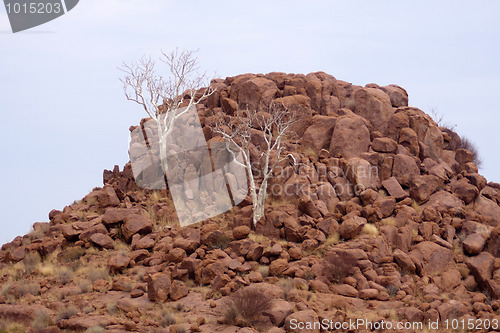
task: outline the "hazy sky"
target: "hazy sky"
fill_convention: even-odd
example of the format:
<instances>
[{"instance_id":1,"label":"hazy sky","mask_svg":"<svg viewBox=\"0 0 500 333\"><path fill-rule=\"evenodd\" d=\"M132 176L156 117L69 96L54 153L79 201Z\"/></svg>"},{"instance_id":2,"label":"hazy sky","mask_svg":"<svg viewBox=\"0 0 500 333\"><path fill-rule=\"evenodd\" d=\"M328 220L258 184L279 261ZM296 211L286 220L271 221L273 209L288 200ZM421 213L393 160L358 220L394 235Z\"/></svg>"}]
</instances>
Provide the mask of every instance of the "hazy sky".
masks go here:
<instances>
[{"instance_id":1,"label":"hazy sky","mask_svg":"<svg viewBox=\"0 0 500 333\"><path fill-rule=\"evenodd\" d=\"M500 182L500 160L496 144L500 141L499 120L500 64L500 1L246 1L82 0L73 10L56 20L24 32L12 34L4 6L0 11L0 151L2 155L0 203L1 243L28 232L33 222L48 221L48 213L52 208L60 209L85 195L95 186L102 186L102 171L127 162L129 127L146 115L138 106L125 100L119 79L122 74L117 68L123 61L130 62L144 54L159 55L161 49L168 51L176 48L197 49L202 68L221 77L250 72L259 73L278 71L292 73L327 72L339 79L362 85L369 83L402 85L408 91L411 105L428 112L434 108L459 132L477 144L483 161L482 173L490 181Z\"/></svg>"}]
</instances>

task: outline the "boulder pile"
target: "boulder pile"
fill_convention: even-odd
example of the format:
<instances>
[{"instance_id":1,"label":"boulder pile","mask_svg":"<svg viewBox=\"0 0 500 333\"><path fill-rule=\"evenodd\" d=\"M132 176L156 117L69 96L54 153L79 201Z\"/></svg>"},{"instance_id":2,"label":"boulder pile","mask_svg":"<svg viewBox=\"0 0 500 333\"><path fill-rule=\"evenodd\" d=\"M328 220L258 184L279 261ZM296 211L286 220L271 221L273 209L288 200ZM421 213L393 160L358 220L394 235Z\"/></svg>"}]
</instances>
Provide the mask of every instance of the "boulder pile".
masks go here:
<instances>
[{"instance_id":1,"label":"boulder pile","mask_svg":"<svg viewBox=\"0 0 500 333\"><path fill-rule=\"evenodd\" d=\"M448 129L440 127L428 114L408 105L408 93L398 85L380 86L371 83L362 88L320 72L306 75L278 73L241 75L211 81L216 91L197 107L207 143L220 140L213 128L218 113L232 118L246 108L266 109L274 100L298 111L300 118L287 141L287 150L294 158L281 163L274 171L270 184L265 216L253 227L251 198L247 199L227 213L185 228L179 228L174 206L167 190L144 190L135 185L130 162L122 169L104 170L104 186L95 188L81 200L59 210L50 211L48 223L35 223L31 233L2 246L0 258L0 331L19 325L37 332L81 331L90 330L173 332L321 332L318 327L301 330L294 324L319 322L324 319L340 323L358 319L389 323L444 322L452 319L482 321L474 332L490 332L500 329L500 184L489 182L478 173L477 156L460 145L460 137ZM234 301L243 289L248 296L260 293L272 299L272 305L263 311L250 312ZM258 160L260 131L252 129L251 159Z\"/></svg>"}]
</instances>

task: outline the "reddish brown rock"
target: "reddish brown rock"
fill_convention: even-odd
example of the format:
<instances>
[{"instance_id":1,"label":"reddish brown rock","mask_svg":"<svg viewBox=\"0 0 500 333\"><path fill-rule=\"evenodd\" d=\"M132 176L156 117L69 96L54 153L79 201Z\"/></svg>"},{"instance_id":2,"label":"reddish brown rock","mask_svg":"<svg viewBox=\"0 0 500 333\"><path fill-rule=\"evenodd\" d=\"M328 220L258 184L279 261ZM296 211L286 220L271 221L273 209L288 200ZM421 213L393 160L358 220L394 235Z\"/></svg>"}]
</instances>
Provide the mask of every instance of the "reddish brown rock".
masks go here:
<instances>
[{"instance_id":1,"label":"reddish brown rock","mask_svg":"<svg viewBox=\"0 0 500 333\"><path fill-rule=\"evenodd\" d=\"M367 222L365 218L355 216L353 217L348 219L342 222L339 227L339 235L345 239L349 239L353 238L359 234Z\"/></svg>"},{"instance_id":2,"label":"reddish brown rock","mask_svg":"<svg viewBox=\"0 0 500 333\"><path fill-rule=\"evenodd\" d=\"M182 261L187 256L186 251L180 248L173 248L167 253L167 257L166 257L169 262L178 263Z\"/></svg>"},{"instance_id":3,"label":"reddish brown rock","mask_svg":"<svg viewBox=\"0 0 500 333\"><path fill-rule=\"evenodd\" d=\"M303 310L291 314L286 318L285 322L285 326L286 330L290 332L313 333L320 333L320 329L318 327L314 328L312 323L319 322L318 315L312 310ZM306 328L306 323L310 323L310 329ZM296 323L300 323L300 325L303 325L301 329Z\"/></svg>"},{"instance_id":4,"label":"reddish brown rock","mask_svg":"<svg viewBox=\"0 0 500 333\"><path fill-rule=\"evenodd\" d=\"M500 258L500 226L499 226L492 230L489 238L487 244L487 251L497 258Z\"/></svg>"},{"instance_id":5,"label":"reddish brown rock","mask_svg":"<svg viewBox=\"0 0 500 333\"><path fill-rule=\"evenodd\" d=\"M452 184L452 192L454 193L462 200L467 204L471 203L472 201L476 199L479 194L479 190L473 185L469 182L467 178L463 178L453 183Z\"/></svg>"},{"instance_id":6,"label":"reddish brown rock","mask_svg":"<svg viewBox=\"0 0 500 333\"><path fill-rule=\"evenodd\" d=\"M246 238L249 234L250 232L250 228L247 226L239 226L233 229L233 238L237 240Z\"/></svg>"},{"instance_id":7,"label":"reddish brown rock","mask_svg":"<svg viewBox=\"0 0 500 333\"><path fill-rule=\"evenodd\" d=\"M16 249L10 254L10 259L15 262L23 260L26 254L26 251L24 247L20 247Z\"/></svg>"},{"instance_id":8,"label":"reddish brown rock","mask_svg":"<svg viewBox=\"0 0 500 333\"><path fill-rule=\"evenodd\" d=\"M354 94L355 103L354 112L359 115L370 121L374 128L384 134L388 133L387 132L389 121L394 113L389 96L382 90L374 88L364 88L357 90Z\"/></svg>"},{"instance_id":9,"label":"reddish brown rock","mask_svg":"<svg viewBox=\"0 0 500 333\"><path fill-rule=\"evenodd\" d=\"M380 89L384 91L390 98L391 103L393 107L399 107L408 106L408 96L407 91L403 88L397 85L393 84L390 84L392 85L380 87Z\"/></svg>"},{"instance_id":10,"label":"reddish brown rock","mask_svg":"<svg viewBox=\"0 0 500 333\"><path fill-rule=\"evenodd\" d=\"M493 201L483 196L479 196L474 203L474 209L478 214L482 215L483 219L491 226L495 227L500 225L500 205Z\"/></svg>"},{"instance_id":11,"label":"reddish brown rock","mask_svg":"<svg viewBox=\"0 0 500 333\"><path fill-rule=\"evenodd\" d=\"M466 258L465 262L478 283L484 287L486 286L488 281L491 279L494 268L494 257L490 253L486 252L481 252L478 256Z\"/></svg>"},{"instance_id":12,"label":"reddish brown rock","mask_svg":"<svg viewBox=\"0 0 500 333\"><path fill-rule=\"evenodd\" d=\"M408 128L402 128L400 132L399 139L399 144L408 149L408 151L411 155L418 156L419 156L420 152L420 147L417 134L413 129L406 127Z\"/></svg>"},{"instance_id":13,"label":"reddish brown rock","mask_svg":"<svg viewBox=\"0 0 500 333\"><path fill-rule=\"evenodd\" d=\"M469 235L464 239L463 244L462 243L465 252L470 255L475 255L479 254L482 250L485 244L485 239L481 235L477 233L474 233Z\"/></svg>"},{"instance_id":14,"label":"reddish brown rock","mask_svg":"<svg viewBox=\"0 0 500 333\"><path fill-rule=\"evenodd\" d=\"M439 313L440 317L440 320L444 321L447 320L457 319L461 317L468 312L466 306L460 302L456 300L451 300L447 302L440 305L437 309Z\"/></svg>"},{"instance_id":15,"label":"reddish brown rock","mask_svg":"<svg viewBox=\"0 0 500 333\"><path fill-rule=\"evenodd\" d=\"M86 242L89 241L91 236L98 233L102 234L106 234L109 232L108 231L104 225L100 223L97 224L92 226L86 227L88 226L78 226L80 227L82 231L79 236L79 239Z\"/></svg>"},{"instance_id":16,"label":"reddish brown rock","mask_svg":"<svg viewBox=\"0 0 500 333\"><path fill-rule=\"evenodd\" d=\"M299 198L298 208L304 213L312 217L317 219L322 217L322 216L319 210L309 195L304 195Z\"/></svg>"},{"instance_id":17,"label":"reddish brown rock","mask_svg":"<svg viewBox=\"0 0 500 333\"><path fill-rule=\"evenodd\" d=\"M441 180L437 176L431 175L418 175L413 177L410 183L410 195L418 204L422 204L428 201L431 195L437 191L441 186Z\"/></svg>"},{"instance_id":18,"label":"reddish brown rock","mask_svg":"<svg viewBox=\"0 0 500 333\"><path fill-rule=\"evenodd\" d=\"M108 207L102 217L102 222L106 225L117 224L115 223L123 222L128 215L135 214L139 214L141 210L134 208L135 209L120 208Z\"/></svg>"},{"instance_id":19,"label":"reddish brown rock","mask_svg":"<svg viewBox=\"0 0 500 333\"><path fill-rule=\"evenodd\" d=\"M274 301L273 300L273 305L271 309L264 312L263 311L263 315L269 317L271 321L274 326L279 327L283 324L286 318L293 313L293 308L294 306L290 303L284 300L279 299Z\"/></svg>"},{"instance_id":20,"label":"reddish brown rock","mask_svg":"<svg viewBox=\"0 0 500 333\"><path fill-rule=\"evenodd\" d=\"M95 233L90 236L90 241L91 241L95 244L103 248L110 249L114 247L114 243L112 238L109 235L100 233Z\"/></svg>"},{"instance_id":21,"label":"reddish brown rock","mask_svg":"<svg viewBox=\"0 0 500 333\"><path fill-rule=\"evenodd\" d=\"M434 208L438 211L445 211L456 208L460 208L463 206L463 202L455 195L446 191L440 190L429 197L429 201L422 205L423 208L430 207Z\"/></svg>"},{"instance_id":22,"label":"reddish brown rock","mask_svg":"<svg viewBox=\"0 0 500 333\"><path fill-rule=\"evenodd\" d=\"M289 265L286 259L277 259L273 260L269 266L269 275L274 276L280 276L288 269Z\"/></svg>"},{"instance_id":23,"label":"reddish brown rock","mask_svg":"<svg viewBox=\"0 0 500 333\"><path fill-rule=\"evenodd\" d=\"M423 271L429 274L433 274L442 272L448 269L453 263L453 253L452 251L437 244L429 241L423 241L414 246L410 253L410 255L417 259L422 265Z\"/></svg>"},{"instance_id":24,"label":"reddish brown rock","mask_svg":"<svg viewBox=\"0 0 500 333\"><path fill-rule=\"evenodd\" d=\"M122 232L126 240L130 241L133 235L138 233L143 235L151 232L153 227L151 220L145 216L136 214L126 215L124 222L122 226Z\"/></svg>"},{"instance_id":25,"label":"reddish brown rock","mask_svg":"<svg viewBox=\"0 0 500 333\"><path fill-rule=\"evenodd\" d=\"M309 287L310 285L311 290L318 292L325 293L329 293L330 290L329 289L328 285L324 282L320 280L316 279L309 282Z\"/></svg>"},{"instance_id":26,"label":"reddish brown rock","mask_svg":"<svg viewBox=\"0 0 500 333\"><path fill-rule=\"evenodd\" d=\"M414 273L416 269L415 263L412 260L409 255L405 253L399 249L395 249L393 253L394 257L394 258L396 262L404 272Z\"/></svg>"},{"instance_id":27,"label":"reddish brown rock","mask_svg":"<svg viewBox=\"0 0 500 333\"><path fill-rule=\"evenodd\" d=\"M347 161L341 164L343 168L349 181L354 185L354 192L358 194L363 191L370 188L373 189L378 189L380 184L378 173L378 167L373 165L365 159L355 157L347 160Z\"/></svg>"},{"instance_id":28,"label":"reddish brown rock","mask_svg":"<svg viewBox=\"0 0 500 333\"><path fill-rule=\"evenodd\" d=\"M366 299L377 299L379 292L377 289L363 289L359 291L358 296L359 298Z\"/></svg>"},{"instance_id":29,"label":"reddish brown rock","mask_svg":"<svg viewBox=\"0 0 500 333\"><path fill-rule=\"evenodd\" d=\"M403 190L403 189L398 181L395 177L390 177L392 178L387 179L382 182L383 187L386 189L390 196L394 197L397 200L401 200L409 196L407 192Z\"/></svg>"},{"instance_id":30,"label":"reddish brown rock","mask_svg":"<svg viewBox=\"0 0 500 333\"><path fill-rule=\"evenodd\" d=\"M128 266L130 262L130 258L127 256L121 254L117 254L109 258L108 262L108 266L111 271L114 272L119 272L128 267Z\"/></svg>"},{"instance_id":31,"label":"reddish brown rock","mask_svg":"<svg viewBox=\"0 0 500 333\"><path fill-rule=\"evenodd\" d=\"M453 268L441 274L441 288L448 292L459 286L462 282L462 276L457 268Z\"/></svg>"},{"instance_id":32,"label":"reddish brown rock","mask_svg":"<svg viewBox=\"0 0 500 333\"><path fill-rule=\"evenodd\" d=\"M176 301L188 295L189 291L189 290L185 283L181 281L177 280L174 280L171 285L169 294L171 299L175 301Z\"/></svg>"},{"instance_id":33,"label":"reddish brown rock","mask_svg":"<svg viewBox=\"0 0 500 333\"><path fill-rule=\"evenodd\" d=\"M366 120L363 118L353 114L342 116L337 119L333 132L329 150L332 156L342 156L348 158L353 157L357 157L362 153L368 151L370 144L370 134L366 124Z\"/></svg>"},{"instance_id":34,"label":"reddish brown rock","mask_svg":"<svg viewBox=\"0 0 500 333\"><path fill-rule=\"evenodd\" d=\"M120 200L119 200L113 187L109 185L105 185L101 191L102 191L102 195L98 195L99 205L102 209L103 208L111 206L117 206L120 204Z\"/></svg>"},{"instance_id":35,"label":"reddish brown rock","mask_svg":"<svg viewBox=\"0 0 500 333\"><path fill-rule=\"evenodd\" d=\"M302 146L307 149L311 149L318 154L322 149L329 149L332 137L333 131L337 118L335 117L317 115L312 118L312 125L307 128L302 137Z\"/></svg>"},{"instance_id":36,"label":"reddish brown rock","mask_svg":"<svg viewBox=\"0 0 500 333\"><path fill-rule=\"evenodd\" d=\"M248 79L239 81L238 83L231 85L231 97L233 100L233 90L236 95L239 106L243 108L256 109L263 106L268 106L278 91L276 84L272 81L263 77L255 77L251 78L248 74Z\"/></svg>"},{"instance_id":37,"label":"reddish brown rock","mask_svg":"<svg viewBox=\"0 0 500 333\"><path fill-rule=\"evenodd\" d=\"M147 277L147 285L148 297L150 301L157 302L165 302L168 298L170 290L172 283L169 275L162 273L158 273Z\"/></svg>"},{"instance_id":38,"label":"reddish brown rock","mask_svg":"<svg viewBox=\"0 0 500 333\"><path fill-rule=\"evenodd\" d=\"M420 171L413 157L407 155L397 154L394 159L393 171L393 175L401 185L405 186L409 186L411 181L414 176L420 175Z\"/></svg>"},{"instance_id":39,"label":"reddish brown rock","mask_svg":"<svg viewBox=\"0 0 500 333\"><path fill-rule=\"evenodd\" d=\"M395 152L397 147L397 143L393 140L389 138L385 137L381 137L383 138L377 138L373 139L371 146L373 150L377 152L388 153L393 153Z\"/></svg>"},{"instance_id":40,"label":"reddish brown rock","mask_svg":"<svg viewBox=\"0 0 500 333\"><path fill-rule=\"evenodd\" d=\"M358 291L353 287L347 284L332 284L331 286L330 284L330 289L333 293L344 296L351 297L357 297L358 295Z\"/></svg>"}]
</instances>

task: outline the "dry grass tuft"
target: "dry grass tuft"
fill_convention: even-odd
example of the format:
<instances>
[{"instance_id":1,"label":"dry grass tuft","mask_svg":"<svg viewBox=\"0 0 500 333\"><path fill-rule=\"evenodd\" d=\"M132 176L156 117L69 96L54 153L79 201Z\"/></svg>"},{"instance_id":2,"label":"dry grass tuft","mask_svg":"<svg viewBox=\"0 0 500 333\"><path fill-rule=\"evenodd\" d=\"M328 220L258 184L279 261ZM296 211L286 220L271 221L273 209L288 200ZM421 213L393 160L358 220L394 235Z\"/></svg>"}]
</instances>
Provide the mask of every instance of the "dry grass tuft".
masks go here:
<instances>
[{"instance_id":1,"label":"dry grass tuft","mask_svg":"<svg viewBox=\"0 0 500 333\"><path fill-rule=\"evenodd\" d=\"M250 286L241 289L229 297L229 299L224 312L224 323L229 325L244 326L251 326L263 312L270 310L272 308L273 300L271 296L261 289L256 286Z\"/></svg>"},{"instance_id":2,"label":"dry grass tuft","mask_svg":"<svg viewBox=\"0 0 500 333\"><path fill-rule=\"evenodd\" d=\"M362 233L369 235L371 235L375 237L378 236L379 232L379 231L375 225L376 224L372 224L368 223L363 226Z\"/></svg>"},{"instance_id":3,"label":"dry grass tuft","mask_svg":"<svg viewBox=\"0 0 500 333\"><path fill-rule=\"evenodd\" d=\"M326 265L323 271L323 273L330 282L335 283L342 283L345 278L351 275L356 262L356 259L347 253L329 253L325 258Z\"/></svg>"}]
</instances>

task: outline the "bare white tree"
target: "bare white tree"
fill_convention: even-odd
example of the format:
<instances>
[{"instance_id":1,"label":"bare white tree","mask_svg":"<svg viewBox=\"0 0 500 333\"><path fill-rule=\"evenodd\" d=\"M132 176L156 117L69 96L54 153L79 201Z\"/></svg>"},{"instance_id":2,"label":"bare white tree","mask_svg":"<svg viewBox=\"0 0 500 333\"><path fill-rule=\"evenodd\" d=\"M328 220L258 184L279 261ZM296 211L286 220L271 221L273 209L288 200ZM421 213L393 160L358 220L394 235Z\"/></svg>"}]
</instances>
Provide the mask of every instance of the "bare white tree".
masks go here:
<instances>
[{"instance_id":1,"label":"bare white tree","mask_svg":"<svg viewBox=\"0 0 500 333\"><path fill-rule=\"evenodd\" d=\"M267 197L267 186L273 171L279 163L290 157L295 161L292 154L284 154L286 146L285 141L291 132L292 127L298 120L296 112L287 108L281 103L272 102L266 111L248 110L237 112L236 117L230 117L224 114L219 114L213 130L224 138L227 143L227 149L232 153L235 161L235 153L241 153L243 160L242 166L244 166L248 177L250 193L252 198L253 212L253 222L254 226L264 215L265 201ZM260 151L259 161L251 161L251 147L255 147ZM259 164L260 186L254 175L252 167ZM252 136L260 136L262 143L255 145L251 144Z\"/></svg>"},{"instance_id":2,"label":"bare white tree","mask_svg":"<svg viewBox=\"0 0 500 333\"><path fill-rule=\"evenodd\" d=\"M211 87L201 89L208 86L208 81L205 74L198 74L198 60L193 54L197 51L185 50L181 51L177 49L169 53L162 52L159 60L167 65L170 73L166 78L155 71L156 62L149 56L144 56L136 62L129 64L124 63L120 69L126 74L122 81L126 98L141 105L146 112L157 124L161 163L164 175L167 171L167 139L174 127L175 120L182 116L191 107L197 104L214 92ZM183 111L178 111L184 106Z\"/></svg>"}]
</instances>

